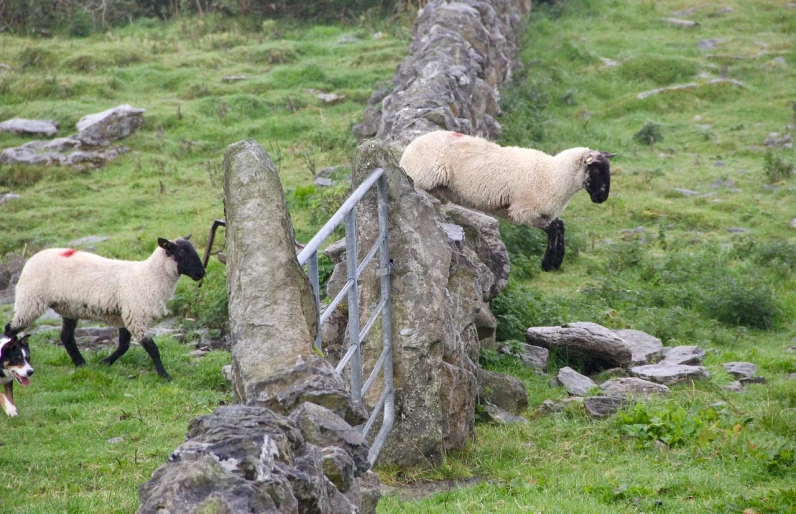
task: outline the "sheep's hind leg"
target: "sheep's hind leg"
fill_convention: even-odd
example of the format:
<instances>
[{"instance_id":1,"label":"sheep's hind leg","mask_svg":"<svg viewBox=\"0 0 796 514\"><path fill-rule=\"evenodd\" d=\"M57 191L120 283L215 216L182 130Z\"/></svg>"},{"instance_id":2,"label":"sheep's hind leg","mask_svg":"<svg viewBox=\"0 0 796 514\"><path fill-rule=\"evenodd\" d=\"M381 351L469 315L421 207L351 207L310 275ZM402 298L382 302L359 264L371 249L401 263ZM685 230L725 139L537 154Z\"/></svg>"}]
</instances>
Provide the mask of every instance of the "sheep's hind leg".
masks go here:
<instances>
[{"instance_id":1,"label":"sheep's hind leg","mask_svg":"<svg viewBox=\"0 0 796 514\"><path fill-rule=\"evenodd\" d=\"M86 361L81 354L76 343L74 334L78 323L77 319L68 318L64 317L62 320L62 329L60 334L60 338L63 345L71 359L74 365L78 367L84 365Z\"/></svg>"},{"instance_id":2,"label":"sheep's hind leg","mask_svg":"<svg viewBox=\"0 0 796 514\"><path fill-rule=\"evenodd\" d=\"M542 267L544 271L550 271L554 269L558 270L564 258L565 248L565 241L564 234L565 232L564 223L560 218L556 218L544 229L548 236L548 245L542 261Z\"/></svg>"},{"instance_id":3,"label":"sheep's hind leg","mask_svg":"<svg viewBox=\"0 0 796 514\"><path fill-rule=\"evenodd\" d=\"M109 356L101 360L101 362L109 366L111 365L128 351L130 345L131 335L127 329L122 327L123 328L119 328L119 341L117 349Z\"/></svg>"},{"instance_id":4,"label":"sheep's hind leg","mask_svg":"<svg viewBox=\"0 0 796 514\"><path fill-rule=\"evenodd\" d=\"M165 379L171 381L172 377L167 373L161 361L159 349L152 339L151 337L146 337L140 340L141 345L151 358L159 375Z\"/></svg>"}]
</instances>

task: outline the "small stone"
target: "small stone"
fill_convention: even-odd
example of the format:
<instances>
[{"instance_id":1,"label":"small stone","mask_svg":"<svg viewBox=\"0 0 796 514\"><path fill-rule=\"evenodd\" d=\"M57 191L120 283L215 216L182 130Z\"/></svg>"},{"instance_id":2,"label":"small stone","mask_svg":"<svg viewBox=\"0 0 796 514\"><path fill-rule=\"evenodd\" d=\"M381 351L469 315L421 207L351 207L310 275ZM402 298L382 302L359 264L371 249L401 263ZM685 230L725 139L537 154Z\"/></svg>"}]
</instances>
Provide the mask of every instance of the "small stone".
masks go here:
<instances>
[{"instance_id":1,"label":"small stone","mask_svg":"<svg viewBox=\"0 0 796 514\"><path fill-rule=\"evenodd\" d=\"M667 365L699 365L706 354L704 350L697 346L679 346L675 347L663 348L664 359L658 364Z\"/></svg>"},{"instance_id":2,"label":"small stone","mask_svg":"<svg viewBox=\"0 0 796 514\"><path fill-rule=\"evenodd\" d=\"M15 118L10 120L0 123L0 132L11 132L17 135L29 135L36 136L51 137L57 133L58 125L56 122L45 120L35 120Z\"/></svg>"},{"instance_id":3,"label":"small stone","mask_svg":"<svg viewBox=\"0 0 796 514\"><path fill-rule=\"evenodd\" d=\"M673 190L683 195L684 196L695 196L701 194L697 191L683 188L673 188Z\"/></svg>"},{"instance_id":4,"label":"small stone","mask_svg":"<svg viewBox=\"0 0 796 514\"><path fill-rule=\"evenodd\" d=\"M728 391L731 392L742 392L744 391L744 387L742 383L738 381L736 381L726 386L723 386L723 389Z\"/></svg>"},{"instance_id":5,"label":"small stone","mask_svg":"<svg viewBox=\"0 0 796 514\"><path fill-rule=\"evenodd\" d=\"M22 196L18 194L12 193L5 193L7 194L0 195L0 205L2 205L12 200L18 199L22 198Z\"/></svg>"},{"instance_id":6,"label":"small stone","mask_svg":"<svg viewBox=\"0 0 796 514\"><path fill-rule=\"evenodd\" d=\"M617 378L609 380L599 386L605 395L618 397L635 396L639 395L644 396L649 396L654 394L665 395L670 392L669 388L664 385L634 377L629 377L625 378Z\"/></svg>"},{"instance_id":7,"label":"small stone","mask_svg":"<svg viewBox=\"0 0 796 514\"><path fill-rule=\"evenodd\" d=\"M339 44L345 44L354 43L360 41L360 39L352 35L344 35L339 38L337 42Z\"/></svg>"},{"instance_id":8,"label":"small stone","mask_svg":"<svg viewBox=\"0 0 796 514\"><path fill-rule=\"evenodd\" d=\"M230 365L226 365L221 368L221 372L225 379L231 382L232 382L233 378L232 366Z\"/></svg>"},{"instance_id":9,"label":"small stone","mask_svg":"<svg viewBox=\"0 0 796 514\"><path fill-rule=\"evenodd\" d=\"M199 358L203 357L209 353L207 350L199 349L191 351L189 355L189 356L193 358Z\"/></svg>"},{"instance_id":10,"label":"small stone","mask_svg":"<svg viewBox=\"0 0 796 514\"><path fill-rule=\"evenodd\" d=\"M314 179L314 184L320 187L329 187L333 185L334 183L331 178L319 177Z\"/></svg>"},{"instance_id":11,"label":"small stone","mask_svg":"<svg viewBox=\"0 0 796 514\"><path fill-rule=\"evenodd\" d=\"M725 230L729 233L748 233L749 229L741 227L729 227Z\"/></svg>"},{"instance_id":12,"label":"small stone","mask_svg":"<svg viewBox=\"0 0 796 514\"><path fill-rule=\"evenodd\" d=\"M697 47L700 49L707 50L716 48L722 41L718 39L712 38L710 39L702 40L697 43Z\"/></svg>"},{"instance_id":13,"label":"small stone","mask_svg":"<svg viewBox=\"0 0 796 514\"><path fill-rule=\"evenodd\" d=\"M600 57L600 59L603 63L604 67L615 67L619 65L620 64L619 62L609 58Z\"/></svg>"},{"instance_id":14,"label":"small stone","mask_svg":"<svg viewBox=\"0 0 796 514\"><path fill-rule=\"evenodd\" d=\"M541 415L559 412L563 410L563 406L549 399L545 399L539 406L536 411L536 415Z\"/></svg>"},{"instance_id":15,"label":"small stone","mask_svg":"<svg viewBox=\"0 0 796 514\"><path fill-rule=\"evenodd\" d=\"M500 424L519 424L528 423L527 419L519 415L515 415L492 404L488 404L484 406L484 414L488 421L494 422Z\"/></svg>"},{"instance_id":16,"label":"small stone","mask_svg":"<svg viewBox=\"0 0 796 514\"><path fill-rule=\"evenodd\" d=\"M617 412L624 402L623 398L612 396L595 396L584 399L584 406L589 416L595 419L602 419L611 416Z\"/></svg>"},{"instance_id":17,"label":"small stone","mask_svg":"<svg viewBox=\"0 0 796 514\"><path fill-rule=\"evenodd\" d=\"M556 378L557 382L566 387L570 395L577 396L582 396L588 393L593 388L598 386L589 378L577 372L568 366L560 369Z\"/></svg>"},{"instance_id":18,"label":"small stone","mask_svg":"<svg viewBox=\"0 0 796 514\"><path fill-rule=\"evenodd\" d=\"M793 218L790 223L790 227L793 229L796 229L796 218Z\"/></svg>"},{"instance_id":19,"label":"small stone","mask_svg":"<svg viewBox=\"0 0 796 514\"><path fill-rule=\"evenodd\" d=\"M757 366L751 363L745 362L732 362L723 364L724 369L730 374L738 378L750 378L754 377L757 370Z\"/></svg>"},{"instance_id":20,"label":"small stone","mask_svg":"<svg viewBox=\"0 0 796 514\"><path fill-rule=\"evenodd\" d=\"M339 102L346 98L344 95L339 95L335 93L320 93L315 96L322 101L327 104L331 104Z\"/></svg>"},{"instance_id":21,"label":"small stone","mask_svg":"<svg viewBox=\"0 0 796 514\"><path fill-rule=\"evenodd\" d=\"M250 77L246 75L229 75L231 76L226 76L222 78L222 81L228 83L248 80L252 77Z\"/></svg>"},{"instance_id":22,"label":"small stone","mask_svg":"<svg viewBox=\"0 0 796 514\"><path fill-rule=\"evenodd\" d=\"M126 438L119 436L121 437L115 437L111 438L106 441L109 444L115 444L123 442L125 439Z\"/></svg>"},{"instance_id":23,"label":"small stone","mask_svg":"<svg viewBox=\"0 0 796 514\"><path fill-rule=\"evenodd\" d=\"M629 373L634 376L657 383L666 384L672 384L694 379L710 378L710 375L705 368L701 366L681 365L668 365L657 364L651 365L633 367L629 369Z\"/></svg>"}]
</instances>

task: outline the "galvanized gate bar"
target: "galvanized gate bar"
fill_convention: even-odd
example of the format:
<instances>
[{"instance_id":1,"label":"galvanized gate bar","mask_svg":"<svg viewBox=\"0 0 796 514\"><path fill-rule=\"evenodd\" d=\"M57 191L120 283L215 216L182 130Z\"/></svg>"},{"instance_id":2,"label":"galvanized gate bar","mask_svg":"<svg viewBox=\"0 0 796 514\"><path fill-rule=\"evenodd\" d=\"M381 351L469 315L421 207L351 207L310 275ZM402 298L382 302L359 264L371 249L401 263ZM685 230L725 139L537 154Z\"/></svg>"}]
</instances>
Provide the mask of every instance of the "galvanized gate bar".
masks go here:
<instances>
[{"instance_id":1,"label":"galvanized gate bar","mask_svg":"<svg viewBox=\"0 0 796 514\"><path fill-rule=\"evenodd\" d=\"M384 390L362 430L363 435L367 434L375 422L378 415L383 412L382 426L371 447L368 458L372 466L375 462L394 421L394 398L392 369L392 332L390 294L390 277L392 266L389 254L387 186L383 168L378 168L357 188L316 235L311 239L297 256L299 264L308 266L308 277L312 286L319 315L315 346L321 350L321 328L344 298L348 299L349 317L348 323L349 347L336 368L339 373L351 362L350 377L352 400L362 405L362 397L371 386L380 371L384 378ZM320 289L318 267L318 249L342 221L345 221L346 245L346 262L347 280L345 285L325 310L320 313ZM379 232L377 239L361 263L357 263L356 218L354 208L375 183L377 187ZM376 272L380 279L381 297L372 314L360 332L360 324L358 278L378 251L379 266ZM380 315L382 322L382 352L364 386L362 380L361 344Z\"/></svg>"}]
</instances>

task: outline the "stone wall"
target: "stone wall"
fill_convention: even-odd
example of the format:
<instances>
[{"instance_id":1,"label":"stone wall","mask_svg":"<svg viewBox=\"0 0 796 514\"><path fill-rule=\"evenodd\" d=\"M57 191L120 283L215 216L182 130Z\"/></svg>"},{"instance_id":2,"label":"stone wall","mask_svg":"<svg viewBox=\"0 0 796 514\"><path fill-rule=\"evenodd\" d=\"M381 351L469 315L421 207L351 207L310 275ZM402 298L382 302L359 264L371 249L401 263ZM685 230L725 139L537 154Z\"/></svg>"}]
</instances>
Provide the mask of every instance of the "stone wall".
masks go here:
<instances>
[{"instance_id":1,"label":"stone wall","mask_svg":"<svg viewBox=\"0 0 796 514\"><path fill-rule=\"evenodd\" d=\"M444 129L495 139L500 135L500 126L496 119L500 114L498 87L510 78L517 65L518 38L525 26L525 18L530 12L531 0L463 0L456 2L432 0L420 12L414 26L414 34L409 56L399 67L393 80L393 90L377 92L372 97L363 122L353 129L359 138L376 137L402 147L418 136L434 130Z\"/></svg>"}]
</instances>

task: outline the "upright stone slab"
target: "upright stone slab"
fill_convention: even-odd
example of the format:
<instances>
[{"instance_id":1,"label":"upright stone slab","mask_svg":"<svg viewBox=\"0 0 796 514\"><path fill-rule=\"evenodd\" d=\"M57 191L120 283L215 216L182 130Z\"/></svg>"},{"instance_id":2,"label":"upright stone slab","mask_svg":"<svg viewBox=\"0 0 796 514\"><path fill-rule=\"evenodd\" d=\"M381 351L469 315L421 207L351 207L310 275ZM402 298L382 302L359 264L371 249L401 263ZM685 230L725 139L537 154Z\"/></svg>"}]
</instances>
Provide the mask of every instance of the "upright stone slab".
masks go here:
<instances>
[{"instance_id":1,"label":"upright stone slab","mask_svg":"<svg viewBox=\"0 0 796 514\"><path fill-rule=\"evenodd\" d=\"M355 188L376 168L383 167L387 173L390 208L389 221L389 239L394 265L391 278L395 408L395 423L379 458L379 463L403 466L440 463L443 455L443 416L440 404L443 379L443 351L445 336L445 310L448 280L452 251L443 230L436 224L437 215L433 205L426 196L417 193L406 175L400 168L388 144L375 140L362 142L355 155L353 166L353 180ZM375 193L369 193L357 207L358 255L363 258L378 234L377 201ZM375 261L362 275L360 305L362 310L375 303L380 294ZM381 351L381 325L373 327L364 349L365 378ZM371 406L384 390L380 379L368 393L367 401Z\"/></svg>"},{"instance_id":2,"label":"upright stone slab","mask_svg":"<svg viewBox=\"0 0 796 514\"><path fill-rule=\"evenodd\" d=\"M298 265L294 245L294 231L277 171L265 150L253 139L229 145L224 158L224 178L227 258L227 286L229 297L229 313L232 348L233 391L237 401L247 403L258 389L258 383L301 362L313 359L312 345L317 329L317 313L310 283Z\"/></svg>"}]
</instances>

